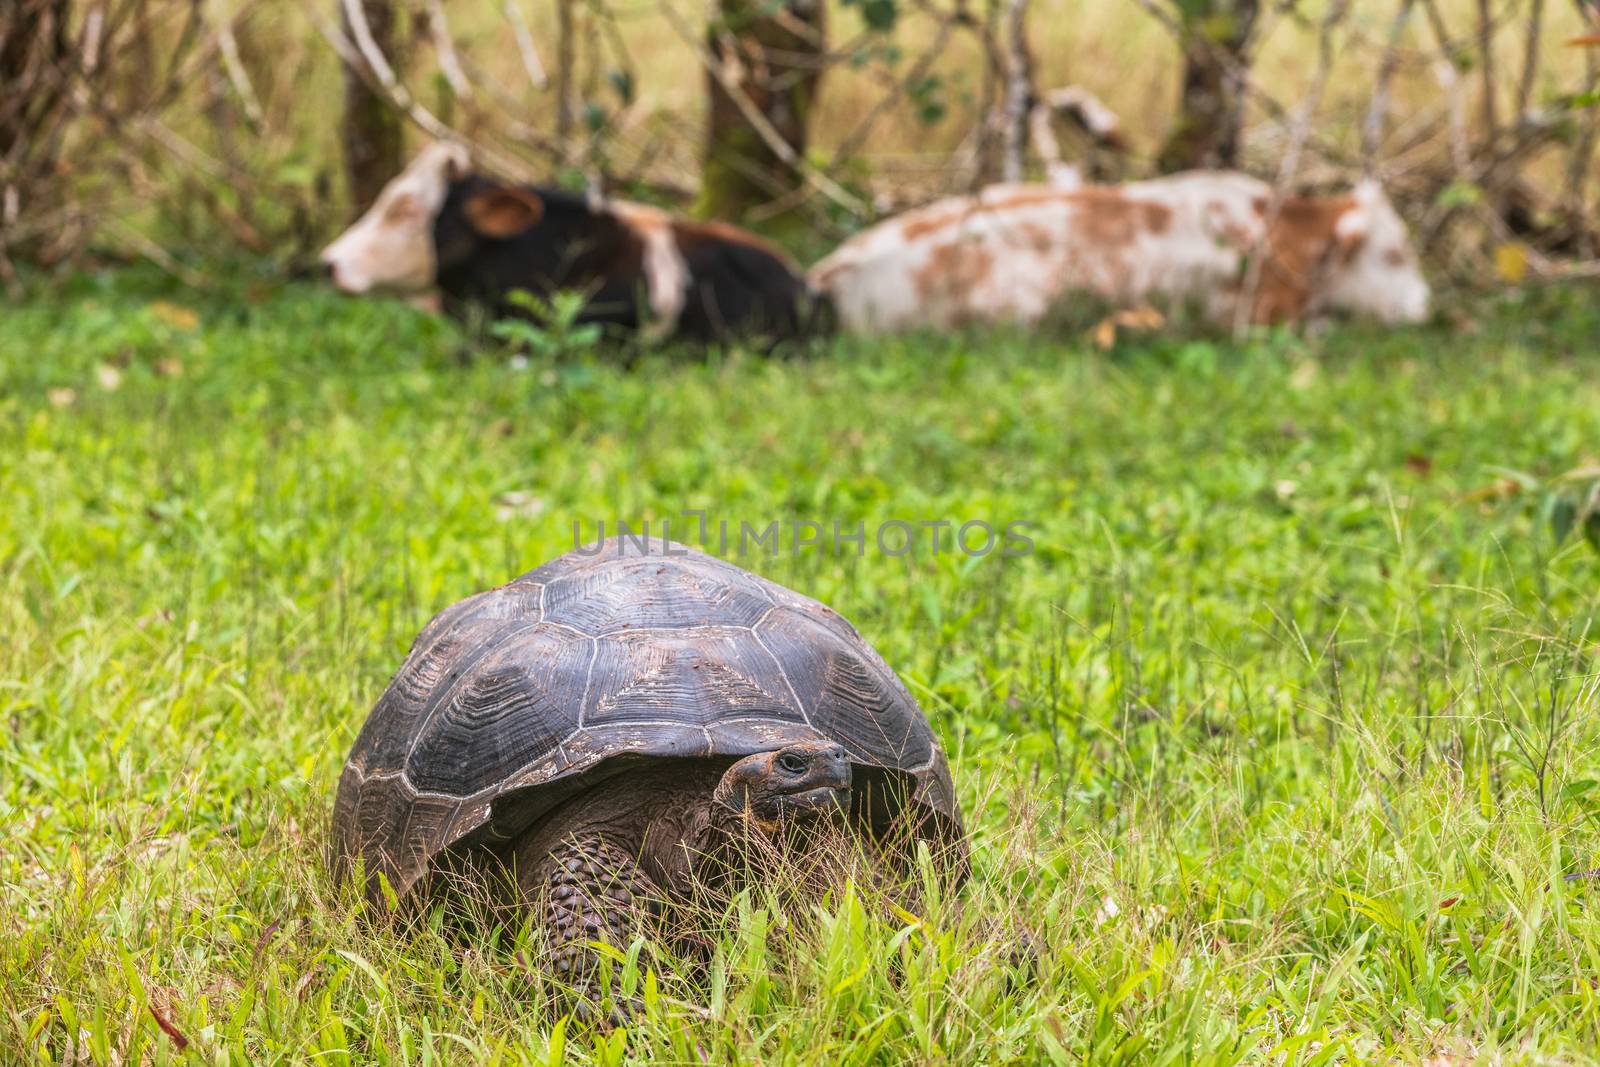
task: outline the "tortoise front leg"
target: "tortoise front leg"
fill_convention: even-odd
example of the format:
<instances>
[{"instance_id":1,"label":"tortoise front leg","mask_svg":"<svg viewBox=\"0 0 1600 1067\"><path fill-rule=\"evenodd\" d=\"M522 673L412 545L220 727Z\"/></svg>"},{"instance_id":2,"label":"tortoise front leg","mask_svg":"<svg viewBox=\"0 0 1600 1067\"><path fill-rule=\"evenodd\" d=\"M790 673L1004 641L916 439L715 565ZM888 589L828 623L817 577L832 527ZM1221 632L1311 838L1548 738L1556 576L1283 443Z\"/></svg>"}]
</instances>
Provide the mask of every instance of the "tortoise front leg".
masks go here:
<instances>
[{"instance_id":1,"label":"tortoise front leg","mask_svg":"<svg viewBox=\"0 0 1600 1067\"><path fill-rule=\"evenodd\" d=\"M518 876L525 895L538 909L550 946L550 964L555 977L592 1005L600 1000L599 955L588 943L600 941L625 951L632 937L658 914L663 894L630 852L597 835L570 834L548 850L530 871Z\"/></svg>"}]
</instances>

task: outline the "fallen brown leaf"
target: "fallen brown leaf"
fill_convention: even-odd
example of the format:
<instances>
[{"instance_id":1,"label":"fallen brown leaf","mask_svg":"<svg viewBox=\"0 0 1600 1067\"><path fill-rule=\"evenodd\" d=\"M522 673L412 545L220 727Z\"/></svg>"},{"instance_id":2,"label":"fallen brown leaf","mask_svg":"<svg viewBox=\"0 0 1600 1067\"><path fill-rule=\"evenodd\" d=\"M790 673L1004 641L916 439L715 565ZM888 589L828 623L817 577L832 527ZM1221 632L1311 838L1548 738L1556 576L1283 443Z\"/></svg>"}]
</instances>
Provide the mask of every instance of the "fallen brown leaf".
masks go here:
<instances>
[{"instance_id":1,"label":"fallen brown leaf","mask_svg":"<svg viewBox=\"0 0 1600 1067\"><path fill-rule=\"evenodd\" d=\"M1507 498L1519 494L1522 490L1522 485L1513 479L1505 478L1467 492L1459 497L1459 503L1468 503Z\"/></svg>"},{"instance_id":2,"label":"fallen brown leaf","mask_svg":"<svg viewBox=\"0 0 1600 1067\"><path fill-rule=\"evenodd\" d=\"M199 314L192 309L165 301L154 301L148 306L151 313L171 326L184 330L193 330L199 323Z\"/></svg>"},{"instance_id":3,"label":"fallen brown leaf","mask_svg":"<svg viewBox=\"0 0 1600 1067\"><path fill-rule=\"evenodd\" d=\"M1092 336L1095 345L1103 350L1108 350L1113 347L1116 337L1116 326L1113 317L1107 317L1099 322L1093 329Z\"/></svg>"}]
</instances>

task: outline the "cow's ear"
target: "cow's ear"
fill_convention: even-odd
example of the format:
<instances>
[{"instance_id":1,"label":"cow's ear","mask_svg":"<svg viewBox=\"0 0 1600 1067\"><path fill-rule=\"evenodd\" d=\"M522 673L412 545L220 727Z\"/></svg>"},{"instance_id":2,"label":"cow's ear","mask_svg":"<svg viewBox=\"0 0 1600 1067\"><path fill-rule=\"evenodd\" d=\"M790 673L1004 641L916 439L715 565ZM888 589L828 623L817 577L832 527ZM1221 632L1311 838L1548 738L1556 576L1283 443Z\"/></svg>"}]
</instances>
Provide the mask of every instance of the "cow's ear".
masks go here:
<instances>
[{"instance_id":1,"label":"cow's ear","mask_svg":"<svg viewBox=\"0 0 1600 1067\"><path fill-rule=\"evenodd\" d=\"M538 223L543 216L544 206L542 199L533 193L510 187L493 187L473 194L465 203L464 210L468 223L481 235L492 238L508 238L524 232Z\"/></svg>"},{"instance_id":2,"label":"cow's ear","mask_svg":"<svg viewBox=\"0 0 1600 1067\"><path fill-rule=\"evenodd\" d=\"M1357 253L1368 236L1369 226L1368 213L1364 206L1359 203L1344 210L1335 222L1334 231L1335 246L1342 258L1348 259Z\"/></svg>"}]
</instances>

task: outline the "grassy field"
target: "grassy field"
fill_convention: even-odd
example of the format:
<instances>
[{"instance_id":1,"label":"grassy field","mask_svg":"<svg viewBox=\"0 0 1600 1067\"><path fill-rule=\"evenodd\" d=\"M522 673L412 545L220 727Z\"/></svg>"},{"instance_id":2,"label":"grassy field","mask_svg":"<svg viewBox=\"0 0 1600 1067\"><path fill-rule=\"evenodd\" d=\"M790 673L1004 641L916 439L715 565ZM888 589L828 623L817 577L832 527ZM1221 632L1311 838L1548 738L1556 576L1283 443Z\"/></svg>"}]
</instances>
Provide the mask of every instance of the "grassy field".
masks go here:
<instances>
[{"instance_id":1,"label":"grassy field","mask_svg":"<svg viewBox=\"0 0 1600 1067\"><path fill-rule=\"evenodd\" d=\"M246 286L198 300L123 274L0 313L0 1008L0 1062L1027 1063L1587 1062L1600 1044L1600 882L1562 877L1600 865L1595 659L1600 560L1582 538L1556 543L1532 485L1595 459L1600 426L1593 293L1478 308L1446 329L1270 337L1242 346L1174 338L1099 353L1076 336L951 338L836 345L795 360L653 354L629 370L604 360L464 360L460 334L394 305ZM946 740L976 847L962 919L947 901L914 916L857 893L781 906L757 892L730 916L706 976L617 965L614 982L645 994L646 1013L609 1035L551 1019L513 947L453 944L448 930L365 923L322 864L333 783L355 731L426 617L455 599L529 569L612 521L672 518L688 507L759 526L773 520L1032 522L1028 556L756 554L740 562L841 609L900 673ZM1036 981L1013 982L1004 927L1031 926L1043 950Z\"/></svg>"}]
</instances>

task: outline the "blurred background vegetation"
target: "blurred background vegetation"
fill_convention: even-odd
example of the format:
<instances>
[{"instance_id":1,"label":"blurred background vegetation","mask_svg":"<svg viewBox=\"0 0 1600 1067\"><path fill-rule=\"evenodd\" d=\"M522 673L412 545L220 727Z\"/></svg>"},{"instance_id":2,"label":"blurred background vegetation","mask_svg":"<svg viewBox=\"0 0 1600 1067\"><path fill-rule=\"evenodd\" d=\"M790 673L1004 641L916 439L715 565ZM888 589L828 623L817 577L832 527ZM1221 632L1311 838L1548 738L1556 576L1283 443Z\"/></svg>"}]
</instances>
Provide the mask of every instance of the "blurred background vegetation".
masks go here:
<instances>
[{"instance_id":1,"label":"blurred background vegetation","mask_svg":"<svg viewBox=\"0 0 1600 1067\"><path fill-rule=\"evenodd\" d=\"M296 264L357 211L425 138L448 135L470 143L484 168L525 180L585 186L738 221L779 235L807 257L884 212L1005 177L1081 172L1092 178L1134 177L1197 166L1235 166L1299 187L1335 187L1372 172L1388 184L1436 265L1460 281L1593 275L1598 10L1587 0L1121 0L1092 4L1055 0L502 0L473 4L427 0L13 0L0 15L0 275L14 291L23 277L95 256L139 256L200 282L199 262L239 254L280 267Z\"/></svg>"}]
</instances>

